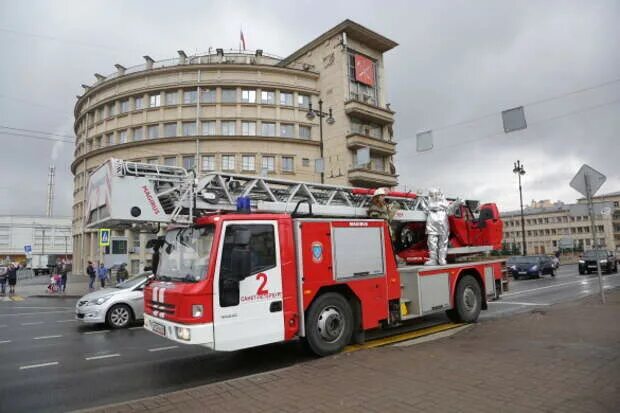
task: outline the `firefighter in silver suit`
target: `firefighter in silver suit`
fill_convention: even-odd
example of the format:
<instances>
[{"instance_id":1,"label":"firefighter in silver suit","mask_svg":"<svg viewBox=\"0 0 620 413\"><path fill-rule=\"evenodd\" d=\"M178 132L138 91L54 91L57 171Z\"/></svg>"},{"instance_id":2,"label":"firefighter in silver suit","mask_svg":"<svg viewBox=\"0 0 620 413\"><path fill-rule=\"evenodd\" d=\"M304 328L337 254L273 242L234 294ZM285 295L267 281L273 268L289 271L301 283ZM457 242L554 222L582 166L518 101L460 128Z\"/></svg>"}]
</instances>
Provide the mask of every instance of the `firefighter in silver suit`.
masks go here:
<instances>
[{"instance_id":1,"label":"firefighter in silver suit","mask_svg":"<svg viewBox=\"0 0 620 413\"><path fill-rule=\"evenodd\" d=\"M445 265L450 231L448 217L462 202L458 199L454 202L450 203L439 189L435 188L429 189L427 206L426 210L427 214L426 228L428 251L429 249L429 258L424 265Z\"/></svg>"}]
</instances>

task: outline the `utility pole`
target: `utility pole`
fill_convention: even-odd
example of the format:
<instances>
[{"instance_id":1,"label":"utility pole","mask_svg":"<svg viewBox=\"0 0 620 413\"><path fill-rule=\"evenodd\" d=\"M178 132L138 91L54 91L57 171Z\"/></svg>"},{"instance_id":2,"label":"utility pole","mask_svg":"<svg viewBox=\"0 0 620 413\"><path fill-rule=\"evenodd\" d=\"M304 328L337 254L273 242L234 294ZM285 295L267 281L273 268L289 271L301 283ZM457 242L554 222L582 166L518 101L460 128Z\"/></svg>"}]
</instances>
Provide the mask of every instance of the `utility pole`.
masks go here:
<instances>
[{"instance_id":1,"label":"utility pole","mask_svg":"<svg viewBox=\"0 0 620 413\"><path fill-rule=\"evenodd\" d=\"M520 208L522 236L522 245L523 243L522 255L525 256L527 255L527 250L525 232L525 226L523 204L522 189L521 176L526 173L523 164L522 165L518 159L514 164L513 173L517 174L518 178L519 186L520 204Z\"/></svg>"},{"instance_id":2,"label":"utility pole","mask_svg":"<svg viewBox=\"0 0 620 413\"><path fill-rule=\"evenodd\" d=\"M595 250L597 269L600 291L601 301L604 305L606 301L605 297L603 284L602 279L602 274L600 262L600 246L597 241L597 237L595 221L595 217L592 199L592 193L590 180L590 176L586 173L584 176L586 191L587 202L591 225L591 230L593 238L593 246Z\"/></svg>"},{"instance_id":3,"label":"utility pole","mask_svg":"<svg viewBox=\"0 0 620 413\"><path fill-rule=\"evenodd\" d=\"M326 166L324 157L323 134L323 118L327 116L326 122L330 125L334 124L335 120L332 113L332 108L329 108L329 112L323 112L323 102L321 98L318 102L319 106L318 110L312 108L312 104L310 101L308 111L306 116L309 120L313 120L316 115L320 118L319 126L320 144L320 154L322 166L322 169L320 173L320 178L322 185L324 182L324 173Z\"/></svg>"}]
</instances>

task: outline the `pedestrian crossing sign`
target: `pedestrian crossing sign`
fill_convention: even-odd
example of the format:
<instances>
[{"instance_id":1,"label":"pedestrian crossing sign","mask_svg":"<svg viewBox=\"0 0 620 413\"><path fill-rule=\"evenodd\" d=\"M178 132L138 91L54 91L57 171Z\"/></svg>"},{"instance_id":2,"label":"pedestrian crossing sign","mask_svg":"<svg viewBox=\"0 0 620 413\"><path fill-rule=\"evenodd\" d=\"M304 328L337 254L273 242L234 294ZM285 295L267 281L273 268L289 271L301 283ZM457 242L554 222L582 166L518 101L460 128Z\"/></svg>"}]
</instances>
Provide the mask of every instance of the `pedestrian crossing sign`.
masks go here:
<instances>
[{"instance_id":1,"label":"pedestrian crossing sign","mask_svg":"<svg viewBox=\"0 0 620 413\"><path fill-rule=\"evenodd\" d=\"M103 247L111 245L110 244L110 229L100 229L99 232L99 246Z\"/></svg>"}]
</instances>

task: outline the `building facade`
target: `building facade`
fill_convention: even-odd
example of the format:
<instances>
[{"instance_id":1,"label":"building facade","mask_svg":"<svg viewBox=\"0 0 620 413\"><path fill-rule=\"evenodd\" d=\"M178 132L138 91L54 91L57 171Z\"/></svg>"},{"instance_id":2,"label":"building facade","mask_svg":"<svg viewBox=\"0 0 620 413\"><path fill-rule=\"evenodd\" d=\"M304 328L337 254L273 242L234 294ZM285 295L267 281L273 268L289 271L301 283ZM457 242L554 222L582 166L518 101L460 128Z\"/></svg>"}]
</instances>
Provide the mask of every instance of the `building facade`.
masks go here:
<instances>
[{"instance_id":1,"label":"building facade","mask_svg":"<svg viewBox=\"0 0 620 413\"><path fill-rule=\"evenodd\" d=\"M396 144L393 139L394 114L386 98L383 54L395 47L396 43L350 20L346 20L285 58L274 57L260 50L227 52L221 49L202 55L188 56L181 50L175 59L156 61L146 55L144 65L128 68L117 63L115 73L105 76L95 73L96 83L83 86L84 91L75 105L75 157L72 167L74 178L73 222L75 259L74 270L84 267L87 260L99 260L100 254L96 233L84 229L84 196L89 173L111 157L129 160L182 166L202 174L214 171L252 175L269 175L299 180L368 187L397 186L397 175L392 162ZM133 274L149 263L150 254L144 247L150 235L121 231L112 234L118 248L124 248Z\"/></svg>"},{"instance_id":2,"label":"building facade","mask_svg":"<svg viewBox=\"0 0 620 413\"><path fill-rule=\"evenodd\" d=\"M549 201L532 202L530 206L524 208L526 240L528 254L551 254L559 250L583 251L593 248L590 218L585 200L578 200L576 204L553 203ZM594 201L595 222L598 242L602 248L616 251L620 250L620 193L598 196ZM503 240L507 249L523 251L520 210L501 213L504 224L504 235Z\"/></svg>"},{"instance_id":3,"label":"building facade","mask_svg":"<svg viewBox=\"0 0 620 413\"><path fill-rule=\"evenodd\" d=\"M16 262L25 263L30 255L56 255L60 257L66 256L70 259L72 255L72 222L71 217L24 216L23 216L0 216L0 262ZM27 246L30 246L31 254L26 253Z\"/></svg>"}]
</instances>

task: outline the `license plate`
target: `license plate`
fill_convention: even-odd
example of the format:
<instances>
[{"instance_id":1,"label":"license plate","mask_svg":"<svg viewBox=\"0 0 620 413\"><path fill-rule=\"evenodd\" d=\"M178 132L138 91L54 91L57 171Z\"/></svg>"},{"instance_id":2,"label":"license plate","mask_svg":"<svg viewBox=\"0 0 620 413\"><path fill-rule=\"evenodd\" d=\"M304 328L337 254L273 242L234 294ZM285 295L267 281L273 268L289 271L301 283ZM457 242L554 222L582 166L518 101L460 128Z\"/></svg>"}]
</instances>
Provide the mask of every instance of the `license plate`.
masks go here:
<instances>
[{"instance_id":1,"label":"license plate","mask_svg":"<svg viewBox=\"0 0 620 413\"><path fill-rule=\"evenodd\" d=\"M524 271L520 271L519 274L520 275L524 275L528 273Z\"/></svg>"},{"instance_id":2,"label":"license plate","mask_svg":"<svg viewBox=\"0 0 620 413\"><path fill-rule=\"evenodd\" d=\"M588 268L592 269L596 269L598 267L596 266L588 266Z\"/></svg>"},{"instance_id":3,"label":"license plate","mask_svg":"<svg viewBox=\"0 0 620 413\"><path fill-rule=\"evenodd\" d=\"M151 322L152 331L157 334L162 336L166 336L166 330L164 325L154 322Z\"/></svg>"}]
</instances>

